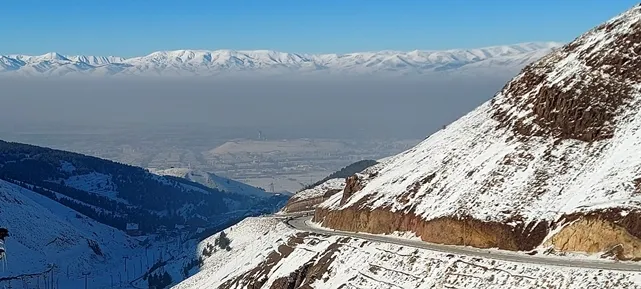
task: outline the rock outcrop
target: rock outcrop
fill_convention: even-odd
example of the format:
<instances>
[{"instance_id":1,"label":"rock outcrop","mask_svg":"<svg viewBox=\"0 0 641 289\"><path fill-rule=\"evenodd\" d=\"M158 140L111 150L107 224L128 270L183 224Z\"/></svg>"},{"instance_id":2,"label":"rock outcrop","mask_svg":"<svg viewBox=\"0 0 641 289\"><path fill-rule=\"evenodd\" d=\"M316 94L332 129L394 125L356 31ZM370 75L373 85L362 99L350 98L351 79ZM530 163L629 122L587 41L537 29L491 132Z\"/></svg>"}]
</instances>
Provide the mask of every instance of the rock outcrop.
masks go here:
<instances>
[{"instance_id":1,"label":"rock outcrop","mask_svg":"<svg viewBox=\"0 0 641 289\"><path fill-rule=\"evenodd\" d=\"M273 267L291 254L296 246L302 244L307 234L301 233L289 239L287 243L288 244L280 245L276 251L270 252L260 264L248 271L241 274L232 279L231 278L217 288L221 289L242 288L253 288L257 289L262 287L266 282Z\"/></svg>"},{"instance_id":2,"label":"rock outcrop","mask_svg":"<svg viewBox=\"0 0 641 289\"><path fill-rule=\"evenodd\" d=\"M424 241L433 243L472 246L480 248L496 248L508 250L523 251L531 250L540 244L548 233L548 224L544 222L534 224L513 226L497 222L485 222L466 216L448 216L427 221L412 213L397 213L384 209L369 210L352 208L336 211L319 208L315 212L313 221L318 222L327 227L345 231L364 232L378 234L390 234L396 232L413 232Z\"/></svg>"},{"instance_id":3,"label":"rock outcrop","mask_svg":"<svg viewBox=\"0 0 641 289\"><path fill-rule=\"evenodd\" d=\"M306 233L299 233L289 239L286 245L279 246L277 251L273 251L268 254L264 261L257 266L233 278L228 280L218 287L220 289L243 288L262 288L267 285L271 289L312 289L311 284L325 276L329 267L335 259L334 253L350 238L344 238L335 243L331 244L321 252L318 253L307 262L297 269L292 272L286 277L282 277L275 280L270 285L266 284L274 267L280 263L285 262L295 249L299 245L310 242L310 237L314 236ZM317 245L314 241L308 245Z\"/></svg>"},{"instance_id":4,"label":"rock outcrop","mask_svg":"<svg viewBox=\"0 0 641 289\"><path fill-rule=\"evenodd\" d=\"M345 187L343 191L342 197L340 203L341 205L345 204L354 193L358 191L362 188L361 182L358 176L354 175L347 178Z\"/></svg>"},{"instance_id":5,"label":"rock outcrop","mask_svg":"<svg viewBox=\"0 0 641 289\"><path fill-rule=\"evenodd\" d=\"M613 252L615 258L623 260L636 260L641 259L641 239L634 236L623 227L597 216L592 217L582 217L565 226L556 234L543 245L550 246L559 251L584 252L589 253Z\"/></svg>"},{"instance_id":6,"label":"rock outcrop","mask_svg":"<svg viewBox=\"0 0 641 289\"><path fill-rule=\"evenodd\" d=\"M636 86L641 80L641 24L636 7L629 12L595 28L581 37L525 68L519 76L505 86L502 93L505 97L497 99L493 104L493 117L506 126L510 126L522 135L533 136L552 136L564 139L575 139L589 142L612 138L616 125L616 117L623 113L622 108L632 100L632 95L640 93Z\"/></svg>"},{"instance_id":7,"label":"rock outcrop","mask_svg":"<svg viewBox=\"0 0 641 289\"><path fill-rule=\"evenodd\" d=\"M625 259L636 259L640 257L641 218L636 209L641 207L641 87L641 6L636 6L628 11L597 27L525 68L488 102L431 136L415 147L382 162L373 174L359 174L347 179L343 194L334 195L318 206L314 220L327 227L344 230L386 234L401 231L413 232L422 239L429 242L511 250L530 250L540 245L549 246L562 251L609 252Z\"/></svg>"}]
</instances>

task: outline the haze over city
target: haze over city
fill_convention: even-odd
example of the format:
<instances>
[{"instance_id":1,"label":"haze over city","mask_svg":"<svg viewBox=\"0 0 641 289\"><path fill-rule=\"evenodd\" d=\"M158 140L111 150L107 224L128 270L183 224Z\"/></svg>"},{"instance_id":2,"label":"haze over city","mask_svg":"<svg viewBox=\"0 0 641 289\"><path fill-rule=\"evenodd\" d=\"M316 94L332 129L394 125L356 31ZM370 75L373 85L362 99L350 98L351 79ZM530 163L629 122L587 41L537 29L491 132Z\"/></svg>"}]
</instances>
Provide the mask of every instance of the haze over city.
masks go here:
<instances>
[{"instance_id":1,"label":"haze over city","mask_svg":"<svg viewBox=\"0 0 641 289\"><path fill-rule=\"evenodd\" d=\"M342 1L35 1L3 1L0 26L5 28L0 54L0 288L156 288L287 289L400 288L641 288L641 198L641 132L641 74L641 5L632 1Z\"/></svg>"}]
</instances>

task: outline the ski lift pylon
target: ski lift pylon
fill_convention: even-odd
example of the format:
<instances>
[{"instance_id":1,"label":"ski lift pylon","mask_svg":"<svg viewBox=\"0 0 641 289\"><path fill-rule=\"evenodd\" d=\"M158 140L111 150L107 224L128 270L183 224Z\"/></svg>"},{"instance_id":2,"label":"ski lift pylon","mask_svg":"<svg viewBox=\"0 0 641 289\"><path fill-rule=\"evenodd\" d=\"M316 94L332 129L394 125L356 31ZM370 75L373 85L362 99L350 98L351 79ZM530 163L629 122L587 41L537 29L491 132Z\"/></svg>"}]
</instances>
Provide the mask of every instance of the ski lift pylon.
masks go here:
<instances>
[{"instance_id":1,"label":"ski lift pylon","mask_svg":"<svg viewBox=\"0 0 641 289\"><path fill-rule=\"evenodd\" d=\"M5 270L7 265L6 254L5 238L9 236L8 228L0 227L0 263L2 263L2 271L4 271Z\"/></svg>"}]
</instances>

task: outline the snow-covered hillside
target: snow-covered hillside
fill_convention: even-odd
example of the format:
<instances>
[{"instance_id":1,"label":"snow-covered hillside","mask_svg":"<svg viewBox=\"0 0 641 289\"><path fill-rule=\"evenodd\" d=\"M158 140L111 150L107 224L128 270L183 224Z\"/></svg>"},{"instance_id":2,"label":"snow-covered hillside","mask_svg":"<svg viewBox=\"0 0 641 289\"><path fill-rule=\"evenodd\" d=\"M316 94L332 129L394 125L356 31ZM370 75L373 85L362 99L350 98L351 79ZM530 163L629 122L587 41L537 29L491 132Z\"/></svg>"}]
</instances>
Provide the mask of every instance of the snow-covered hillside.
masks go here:
<instances>
[{"instance_id":1,"label":"snow-covered hillside","mask_svg":"<svg viewBox=\"0 0 641 289\"><path fill-rule=\"evenodd\" d=\"M290 213L314 210L318 204L323 202L333 195L341 192L345 186L345 178L333 178L335 179L330 179L318 185L311 188L302 190L291 197L283 208L280 213Z\"/></svg>"},{"instance_id":2,"label":"snow-covered hillside","mask_svg":"<svg viewBox=\"0 0 641 289\"><path fill-rule=\"evenodd\" d=\"M265 190L255 187L227 178L221 177L213 173L184 168L172 168L168 169L149 169L154 173L163 176L172 176L186 179L198 183L202 184L210 188L216 189L226 193L232 193L257 197L270 197L274 194L265 191Z\"/></svg>"},{"instance_id":3,"label":"snow-covered hillside","mask_svg":"<svg viewBox=\"0 0 641 289\"><path fill-rule=\"evenodd\" d=\"M91 288L129 288L129 282L137 282L146 287L150 280L142 278L146 271L157 268L160 263L179 258L194 259L197 241L249 216L277 212L289 198L279 194L258 193L258 189L222 178L211 178L222 185L212 188L183 178L153 174L144 169L84 155L23 144L0 141L0 227L10 230L5 245L9 267L0 273L0 287L23 286L34 288L41 285L50 288L52 275L62 288L78 288L83 280L83 273L91 275L89 283ZM174 274L171 282L180 282L186 275Z\"/></svg>"},{"instance_id":4,"label":"snow-covered hillside","mask_svg":"<svg viewBox=\"0 0 641 289\"><path fill-rule=\"evenodd\" d=\"M638 288L641 284L641 273L603 270L545 266L475 258L344 237L316 235L294 230L277 220L269 218L250 218L226 230L230 243L231 250L217 250L209 257L204 258L203 265L198 273L173 288L201 288L403 288L588 288ZM214 235L201 243L201 247L214 243L218 235Z\"/></svg>"},{"instance_id":5,"label":"snow-covered hillside","mask_svg":"<svg viewBox=\"0 0 641 289\"><path fill-rule=\"evenodd\" d=\"M351 164L308 186L304 188L291 197L279 213L293 213L314 210L317 206L325 201L335 194L342 192L346 184L346 179L354 174L375 169L379 163L373 160L362 160Z\"/></svg>"},{"instance_id":6,"label":"snow-covered hillside","mask_svg":"<svg viewBox=\"0 0 641 289\"><path fill-rule=\"evenodd\" d=\"M262 50L248 51L220 50L190 50L158 51L145 56L126 58L110 56L66 56L53 52L38 56L20 55L8 55L0 56L0 75L44 76L83 75L115 76L122 75L163 75L168 76L214 75L250 72L257 72L269 74L308 73L369 75L381 73L402 75L447 72L479 72L489 68L498 73L514 74L526 64L537 59L561 44L553 42L535 42L473 49L459 49L439 51L425 51L417 50L408 52L394 51L366 52L343 54L301 54Z\"/></svg>"},{"instance_id":7,"label":"snow-covered hillside","mask_svg":"<svg viewBox=\"0 0 641 289\"><path fill-rule=\"evenodd\" d=\"M217 227L225 223L232 223L239 220L246 215L255 215L278 211L289 196L274 194L268 194L250 186L228 180L210 176L213 181L221 184L216 187L203 185L185 178L154 174L144 169L84 155L23 144L0 141L0 179L16 184L80 212L102 223L125 231L126 223L138 223L143 234L154 233L167 226ZM219 188L226 185L224 192Z\"/></svg>"},{"instance_id":8,"label":"snow-covered hillside","mask_svg":"<svg viewBox=\"0 0 641 289\"><path fill-rule=\"evenodd\" d=\"M641 215L641 131L641 76L637 68L640 63L641 7L637 6L587 33L572 42L528 66L491 100L409 150L384 161L375 172L360 174L348 183L344 194L335 195L320 206L315 218L326 226L338 229L379 233L410 230L430 242L504 248L511 250L529 250L542 245L565 251L601 252L615 250L620 258L641 258L641 233L639 219Z\"/></svg>"},{"instance_id":9,"label":"snow-covered hillside","mask_svg":"<svg viewBox=\"0 0 641 289\"><path fill-rule=\"evenodd\" d=\"M5 227L9 230L10 234L6 241L7 257L8 266L0 276L5 278L45 272L53 265L57 266L56 273L64 284L81 278L81 273L87 271L93 272L95 277L102 274L98 268L115 268L122 261L122 257L132 253L138 242L130 238L123 232L108 226L99 223L92 219L39 194L0 179L0 226ZM27 278L28 282L35 281Z\"/></svg>"}]
</instances>

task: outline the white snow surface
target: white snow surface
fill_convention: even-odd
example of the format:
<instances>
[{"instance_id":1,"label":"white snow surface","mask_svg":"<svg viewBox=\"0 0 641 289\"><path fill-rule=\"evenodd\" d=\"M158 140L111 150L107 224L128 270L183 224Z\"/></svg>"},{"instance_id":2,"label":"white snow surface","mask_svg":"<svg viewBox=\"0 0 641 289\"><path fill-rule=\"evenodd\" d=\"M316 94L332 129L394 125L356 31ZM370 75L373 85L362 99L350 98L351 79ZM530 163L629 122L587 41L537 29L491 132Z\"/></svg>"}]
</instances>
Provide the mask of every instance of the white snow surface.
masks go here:
<instances>
[{"instance_id":1,"label":"white snow surface","mask_svg":"<svg viewBox=\"0 0 641 289\"><path fill-rule=\"evenodd\" d=\"M256 187L224 177L219 176L213 173L197 170L186 168L171 168L169 169L149 169L154 173L160 175L164 175L184 178L193 182L199 183L208 187L216 189L226 193L233 193L258 197L270 197L272 194Z\"/></svg>"},{"instance_id":2,"label":"white snow surface","mask_svg":"<svg viewBox=\"0 0 641 289\"><path fill-rule=\"evenodd\" d=\"M291 199L296 200L307 199L319 197L323 196L327 191L332 190L342 190L345 186L345 178L336 178L334 179L330 179L319 185L309 189L303 190L295 194Z\"/></svg>"},{"instance_id":3,"label":"white snow surface","mask_svg":"<svg viewBox=\"0 0 641 289\"><path fill-rule=\"evenodd\" d=\"M388 208L394 211L413 211L427 220L446 215L454 215L463 211L480 220L504 221L515 214L522 215L527 222L539 219L554 220L562 214L611 207L641 208L641 196L635 193L634 179L638 178L641 167L641 133L638 129L641 125L641 110L626 123L621 123L613 139L591 143L573 140L564 140L554 146L555 139L535 137L524 143L510 137L513 133L505 129L496 129L498 122L490 118L490 105L486 103L441 131L437 132L415 147L385 161L375 178L367 179L365 187L350 198L341 208L338 204L342 195L336 195L319 206L335 209L346 208L365 198L369 198L365 205L371 208ZM420 187L407 203L399 201L401 196L407 193L414 184L431 175L433 179ZM508 163L506 157L515 156L526 151L532 159L528 162ZM537 177L548 171L545 183L539 185ZM551 156L544 153L550 149Z\"/></svg>"},{"instance_id":4,"label":"white snow surface","mask_svg":"<svg viewBox=\"0 0 641 289\"><path fill-rule=\"evenodd\" d=\"M111 56L89 56L81 55L67 56L52 52L37 56L23 55L0 55L0 75L25 76L79 76L86 75L109 76L143 75L148 76L160 75L167 76L207 76L234 73L256 72L281 75L290 73L305 74L311 73L368 75L375 73L395 74L402 75L440 72L467 71L483 68L502 68L508 73L515 73L526 64L538 58L561 44L554 42L531 42L518 44L469 49L457 49L438 51L429 50L361 52L344 54L302 54L263 50L246 51L226 50L188 50L158 51L145 56L126 58Z\"/></svg>"},{"instance_id":5,"label":"white snow surface","mask_svg":"<svg viewBox=\"0 0 641 289\"><path fill-rule=\"evenodd\" d=\"M276 263L269 271L261 288L269 288L277 278L286 277L309 262L315 265L323 254L328 253L333 258L326 272L319 272L323 275L311 285L314 288L476 288L638 288L641 284L641 273L535 265L468 257L350 238L321 236L313 234L305 237L303 243L294 247L293 252ZM277 251L279 246L286 244L288 239L299 232L271 218L250 218L226 230L228 236L231 240L232 251L218 250L210 257L205 259L205 266L196 274L177 285L173 288L214 288L255 268L273 251ZM336 250L330 249L331 244L340 244ZM212 242L216 235L204 242ZM231 287L238 289L247 287Z\"/></svg>"},{"instance_id":6,"label":"white snow surface","mask_svg":"<svg viewBox=\"0 0 641 289\"><path fill-rule=\"evenodd\" d=\"M71 176L64 181L65 185L76 189L97 194L113 199L118 199L118 189L116 185L112 182L112 177L113 176L95 172L85 174L81 175L75 175ZM120 198L120 202L127 202L121 199Z\"/></svg>"},{"instance_id":7,"label":"white snow surface","mask_svg":"<svg viewBox=\"0 0 641 289\"><path fill-rule=\"evenodd\" d=\"M3 277L44 271L52 264L69 271L71 276L78 277L83 270L90 270L104 266L111 266L120 261L121 255L134 247L134 242L122 232L99 223L35 192L20 187L0 179L0 225L8 229L10 235L6 240L8 267L3 273ZM89 242L95 242L99 247L102 255L97 254L89 247Z\"/></svg>"},{"instance_id":8,"label":"white snow surface","mask_svg":"<svg viewBox=\"0 0 641 289\"><path fill-rule=\"evenodd\" d=\"M479 220L504 222L513 217L528 222L557 219L564 214L608 208L641 209L641 195L636 191L634 180L641 178L641 103L640 84L636 83L629 103L615 121L616 125L613 138L591 142L551 137L535 137L520 138L510 125L505 127L491 117L493 108L489 101L431 136L413 148L388 159L378 166L376 174L362 174L364 188L353 195L344 205L340 206L341 195L336 195L319 206L339 210L358 204L369 209L382 208L397 212L413 212L427 220L449 215L467 214ZM571 81L598 69L588 67L575 55L582 51L594 52L604 45L611 45L612 39L641 21L641 7L635 8L609 21L626 20L608 33L596 29L585 34L573 42L581 45L568 55L554 53L540 61L547 61L559 55L564 56L551 64L555 67L548 76L547 84L561 81L571 87ZM531 122L532 107L527 107L524 111L510 105L508 99L516 96L499 93L493 99L495 107L500 107L510 115L511 122ZM540 86L530 88L526 94L538 92ZM584 55L582 59L589 59L591 55ZM512 81L519 81L521 74Z\"/></svg>"}]
</instances>

